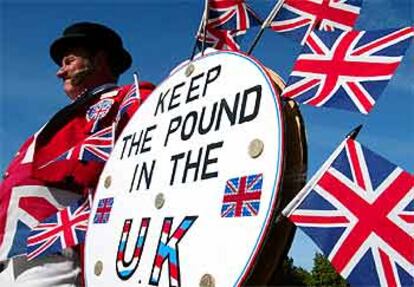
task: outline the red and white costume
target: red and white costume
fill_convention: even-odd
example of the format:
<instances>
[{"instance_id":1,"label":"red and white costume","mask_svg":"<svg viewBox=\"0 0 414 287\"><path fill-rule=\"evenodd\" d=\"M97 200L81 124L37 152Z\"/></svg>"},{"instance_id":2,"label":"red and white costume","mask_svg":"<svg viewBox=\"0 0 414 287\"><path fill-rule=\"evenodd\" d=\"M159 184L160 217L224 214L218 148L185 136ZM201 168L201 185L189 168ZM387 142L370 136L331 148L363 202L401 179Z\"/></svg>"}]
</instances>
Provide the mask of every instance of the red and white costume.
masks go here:
<instances>
[{"instance_id":1,"label":"red and white costume","mask_svg":"<svg viewBox=\"0 0 414 287\"><path fill-rule=\"evenodd\" d=\"M3 175L3 180L0 184L0 261L8 262L8 269L0 273L0 280L2 286L51 286L76 286L75 281L80 271L77 253L68 251L67 254L48 256L42 259L26 262L25 257L21 256L12 260L4 261L18 253L26 242L27 233L43 219L53 214L72 203L76 198L88 196L88 192L95 188L104 165L104 161L83 160L75 157L59 158L64 153L79 145L93 134L113 125L116 139L142 101L146 99L155 87L151 83L143 82L139 84L141 100L130 100L135 88L132 84L120 87L109 84L98 87L86 93L75 101L55 114L49 122L23 144Z\"/></svg>"}]
</instances>

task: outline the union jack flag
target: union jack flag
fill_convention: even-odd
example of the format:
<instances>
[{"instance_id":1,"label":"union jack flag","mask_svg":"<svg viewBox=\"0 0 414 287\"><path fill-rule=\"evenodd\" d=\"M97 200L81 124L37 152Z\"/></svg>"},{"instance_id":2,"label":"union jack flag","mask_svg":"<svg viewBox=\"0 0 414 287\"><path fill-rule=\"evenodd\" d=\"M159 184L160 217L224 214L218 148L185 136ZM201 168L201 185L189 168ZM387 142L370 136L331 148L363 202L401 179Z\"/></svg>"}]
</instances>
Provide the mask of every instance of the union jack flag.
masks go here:
<instances>
[{"instance_id":1,"label":"union jack flag","mask_svg":"<svg viewBox=\"0 0 414 287\"><path fill-rule=\"evenodd\" d=\"M236 31L222 30L218 30L211 27L207 26L206 32L205 39L206 46L214 48L219 50L240 51L240 46L237 40L241 37L242 33ZM204 36L200 31L197 37L198 46L201 47L201 43L203 42Z\"/></svg>"},{"instance_id":2,"label":"union jack flag","mask_svg":"<svg viewBox=\"0 0 414 287\"><path fill-rule=\"evenodd\" d=\"M137 94L136 85L132 85L125 96L119 108L116 119L117 123L120 120L124 113L126 113L131 107L139 105L140 101L139 90Z\"/></svg>"},{"instance_id":3,"label":"union jack flag","mask_svg":"<svg viewBox=\"0 0 414 287\"><path fill-rule=\"evenodd\" d=\"M108 160L114 144L114 124L93 134L77 145L50 162L42 166L42 168L47 166L54 162L62 160L74 159L82 161L88 161L105 162Z\"/></svg>"},{"instance_id":4,"label":"union jack flag","mask_svg":"<svg viewBox=\"0 0 414 287\"><path fill-rule=\"evenodd\" d=\"M243 177L229 179L226 184L221 213L221 217L231 217L254 216L258 214L260 206L260 200L262 188L263 178L262 174L256 174L258 175L241 176Z\"/></svg>"},{"instance_id":5,"label":"union jack flag","mask_svg":"<svg viewBox=\"0 0 414 287\"><path fill-rule=\"evenodd\" d=\"M209 0L208 10L209 14L208 21L208 26L218 30L239 31L245 31L252 26L256 26L260 24L260 20L253 10L246 4L244 0Z\"/></svg>"},{"instance_id":6,"label":"union jack flag","mask_svg":"<svg viewBox=\"0 0 414 287\"><path fill-rule=\"evenodd\" d=\"M296 101L318 107L322 106L361 112L366 115L372 108L399 65L414 33L413 27L406 27L397 29L370 31L326 32L311 32L302 51L295 63L286 88L282 96L295 99Z\"/></svg>"},{"instance_id":7,"label":"union jack flag","mask_svg":"<svg viewBox=\"0 0 414 287\"><path fill-rule=\"evenodd\" d=\"M347 138L331 157L321 170L310 180L308 185L299 193L298 198L282 212L293 222L313 239L330 261L335 269L353 286L413 286L414 279L414 177L410 174L363 146L353 139Z\"/></svg>"},{"instance_id":8,"label":"union jack flag","mask_svg":"<svg viewBox=\"0 0 414 287\"><path fill-rule=\"evenodd\" d=\"M69 206L55 214L43 220L40 224L33 228L27 240L27 259L31 260L40 256L59 252L66 248L74 246L84 241L90 212L89 200L81 200Z\"/></svg>"},{"instance_id":9,"label":"union jack flag","mask_svg":"<svg viewBox=\"0 0 414 287\"><path fill-rule=\"evenodd\" d=\"M107 223L109 219L110 213L111 212L114 201L114 198L112 197L108 198L101 199L99 200L97 209L95 214L93 223L99 223L97 224Z\"/></svg>"},{"instance_id":10,"label":"union jack flag","mask_svg":"<svg viewBox=\"0 0 414 287\"><path fill-rule=\"evenodd\" d=\"M362 0L285 0L280 11L276 16L270 26L272 30L283 33L287 36L299 41L302 44L313 29L328 31L333 31L338 29L344 31L351 30L355 23L359 15L362 4Z\"/></svg>"}]
</instances>

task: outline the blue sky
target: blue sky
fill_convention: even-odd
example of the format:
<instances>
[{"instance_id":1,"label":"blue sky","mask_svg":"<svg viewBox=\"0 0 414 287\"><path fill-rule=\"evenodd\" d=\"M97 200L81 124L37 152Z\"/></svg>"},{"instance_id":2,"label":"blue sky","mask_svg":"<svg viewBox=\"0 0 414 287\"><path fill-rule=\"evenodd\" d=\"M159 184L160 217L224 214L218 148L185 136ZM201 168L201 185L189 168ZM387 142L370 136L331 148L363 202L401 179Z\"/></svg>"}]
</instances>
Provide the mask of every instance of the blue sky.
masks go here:
<instances>
[{"instance_id":1,"label":"blue sky","mask_svg":"<svg viewBox=\"0 0 414 287\"><path fill-rule=\"evenodd\" d=\"M134 60L132 68L121 77L121 83L132 83L132 71L139 71L141 78L159 84L174 66L190 56L204 5L202 0L110 0L72 1L4 0L0 0L0 41L0 171L4 170L21 143L38 129L59 109L69 103L61 88L61 82L54 76L57 68L49 57L49 44L60 35L63 28L77 21L95 21L109 25L120 33ZM413 173L414 155L413 146L414 132L414 48L412 44L400 67L371 113L367 116L339 110L323 109L302 106L309 146L309 177L313 174L348 132L361 123L365 126L358 137L359 141L408 171ZM366 0L356 26L360 30L378 29L414 25L414 5L412 0ZM300 49L299 45L271 31L266 31L261 41L252 54L265 65L280 73L286 79ZM303 233L297 232L290 254L298 265L308 268L312 265L312 260L316 247ZM248 1L262 18L266 17L276 0ZM242 50L246 51L254 34L252 30L242 44Z\"/></svg>"}]
</instances>

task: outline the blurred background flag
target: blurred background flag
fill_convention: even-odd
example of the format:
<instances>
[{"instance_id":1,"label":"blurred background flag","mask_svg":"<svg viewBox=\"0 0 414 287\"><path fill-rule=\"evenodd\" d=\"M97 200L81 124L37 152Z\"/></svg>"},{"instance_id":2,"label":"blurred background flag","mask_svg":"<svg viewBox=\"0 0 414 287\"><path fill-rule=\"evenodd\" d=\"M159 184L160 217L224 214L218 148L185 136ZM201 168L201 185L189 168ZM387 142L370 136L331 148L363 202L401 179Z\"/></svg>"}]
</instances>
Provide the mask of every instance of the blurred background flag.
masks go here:
<instances>
[{"instance_id":1,"label":"blurred background flag","mask_svg":"<svg viewBox=\"0 0 414 287\"><path fill-rule=\"evenodd\" d=\"M283 5L279 13L277 13L273 21L271 22L270 27L273 31L279 32L303 44L311 31L315 29L327 31L342 30L342 31L351 30L359 16L362 4L362 0L284 0Z\"/></svg>"},{"instance_id":2,"label":"blurred background flag","mask_svg":"<svg viewBox=\"0 0 414 287\"><path fill-rule=\"evenodd\" d=\"M212 27L219 30L240 31L246 31L251 27L260 25L260 19L248 4L243 0L209 0L208 13L208 26Z\"/></svg>"},{"instance_id":3,"label":"blurred background flag","mask_svg":"<svg viewBox=\"0 0 414 287\"><path fill-rule=\"evenodd\" d=\"M248 4L243 0L208 0L206 3L206 11L208 12L203 14L202 25L200 25L197 35L197 45L201 51L203 42L207 47L211 47L219 50L240 51L240 42L241 38L251 27L260 25L260 19Z\"/></svg>"}]
</instances>

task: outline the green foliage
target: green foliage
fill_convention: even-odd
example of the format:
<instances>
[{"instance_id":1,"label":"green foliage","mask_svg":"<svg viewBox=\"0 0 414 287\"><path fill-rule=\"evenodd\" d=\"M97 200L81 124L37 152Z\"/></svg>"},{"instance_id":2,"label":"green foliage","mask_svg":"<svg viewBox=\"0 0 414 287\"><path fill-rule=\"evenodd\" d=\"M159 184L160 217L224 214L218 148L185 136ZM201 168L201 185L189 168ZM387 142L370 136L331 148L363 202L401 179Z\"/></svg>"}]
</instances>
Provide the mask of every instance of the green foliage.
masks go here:
<instances>
[{"instance_id":1,"label":"green foliage","mask_svg":"<svg viewBox=\"0 0 414 287\"><path fill-rule=\"evenodd\" d=\"M343 278L338 274L336 272L328 260L320 253L315 253L314 262L314 266L310 272L302 268L294 266L293 259L288 257L283 261L281 269L278 270L274 277L274 281L268 286L296 286L325 287L345 287L349 286Z\"/></svg>"},{"instance_id":2,"label":"green foliage","mask_svg":"<svg viewBox=\"0 0 414 287\"><path fill-rule=\"evenodd\" d=\"M309 286L315 287L320 286L327 286L344 287L348 286L346 281L338 274L332 266L328 259L326 259L323 255L319 253L315 253L314 261L314 265L310 274L309 279L306 283Z\"/></svg>"}]
</instances>

